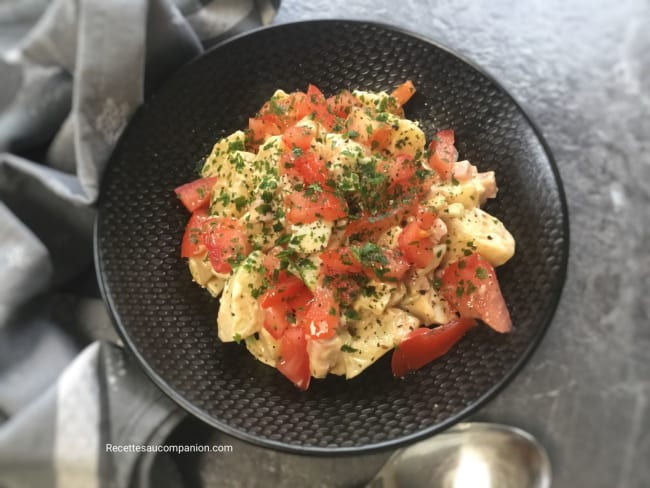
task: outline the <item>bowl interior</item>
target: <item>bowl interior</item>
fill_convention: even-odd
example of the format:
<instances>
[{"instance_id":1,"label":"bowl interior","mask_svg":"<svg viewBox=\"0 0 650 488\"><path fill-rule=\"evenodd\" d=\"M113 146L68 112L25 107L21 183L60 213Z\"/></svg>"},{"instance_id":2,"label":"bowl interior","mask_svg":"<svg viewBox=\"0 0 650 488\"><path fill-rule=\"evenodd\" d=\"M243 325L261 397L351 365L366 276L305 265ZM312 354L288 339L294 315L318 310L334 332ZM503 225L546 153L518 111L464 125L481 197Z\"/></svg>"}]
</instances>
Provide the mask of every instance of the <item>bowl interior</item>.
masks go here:
<instances>
[{"instance_id":1,"label":"bowl interior","mask_svg":"<svg viewBox=\"0 0 650 488\"><path fill-rule=\"evenodd\" d=\"M320 21L276 26L238 38L212 50L180 71L136 113L113 155L103 183L96 233L96 258L104 295L122 336L154 381L179 404L210 424L246 440L286 450L317 453L352 452L394 446L443 429L457 421L492 395L515 374L544 332L555 309L563 283L567 256L567 218L562 191L552 162L538 134L518 106L493 80L443 48L404 32L376 24L340 21ZM387 356L351 382L337 377L314 381L307 392L298 391L276 371L256 361L242 345L220 343L215 332L218 302L193 283L184 261L179 256L179 246L188 216L173 194L175 187L196 177L197 162L208 154L215 140L247 125L247 120L278 87L290 92L316 83L327 96L343 88L387 90L410 78L419 90L406 107L406 117L419 120L428 140L437 129L455 128L458 152L484 170L496 170L500 195L485 208L503 221L517 240L517 254L497 272L513 319L514 333L500 336L484 325L473 330L446 356L404 379L393 379Z\"/></svg>"}]
</instances>

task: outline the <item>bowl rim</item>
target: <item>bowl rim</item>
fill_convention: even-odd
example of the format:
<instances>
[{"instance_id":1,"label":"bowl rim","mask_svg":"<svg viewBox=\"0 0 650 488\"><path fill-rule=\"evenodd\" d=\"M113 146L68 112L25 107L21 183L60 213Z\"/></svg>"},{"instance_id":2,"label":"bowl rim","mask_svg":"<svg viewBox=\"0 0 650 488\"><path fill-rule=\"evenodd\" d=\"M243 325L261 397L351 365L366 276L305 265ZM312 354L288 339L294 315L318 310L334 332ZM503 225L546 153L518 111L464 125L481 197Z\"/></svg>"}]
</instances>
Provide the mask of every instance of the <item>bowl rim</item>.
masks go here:
<instances>
[{"instance_id":1,"label":"bowl rim","mask_svg":"<svg viewBox=\"0 0 650 488\"><path fill-rule=\"evenodd\" d=\"M101 251L99 247L99 230L107 178L102 178L93 232L93 252L95 268L101 296L108 310L110 318L123 342L150 380L168 397L185 410L211 427L253 445L293 454L316 456L343 456L367 454L398 448L441 432L463 420L477 411L491 400L509 384L529 360L548 330L558 307L566 280L570 246L569 212L565 192L558 167L548 144L545 140L540 129L522 106L495 77L472 61L437 41L395 25L373 21L339 18L310 19L283 23L256 28L224 40L210 47L178 69L150 94L136 110L126 126L141 115L149 100L165 86L184 74L195 63L205 56L249 36L255 36L261 32L276 31L307 25L317 26L321 25L352 24L374 27L416 39L453 56L482 75L513 104L533 131L542 148L550 167L559 196L562 213L562 236L563 242L559 267L558 283L552 298L552 304L543 313L539 329L517 361L503 377L480 397L462 410L443 421L410 434L379 442L350 447L336 446L330 447L307 446L274 440L254 435L242 429L233 427L226 422L213 418L184 397L163 379L144 358L130 337L124 325L118 317L117 310L104 277ZM123 140L121 136L107 161L111 162Z\"/></svg>"}]
</instances>

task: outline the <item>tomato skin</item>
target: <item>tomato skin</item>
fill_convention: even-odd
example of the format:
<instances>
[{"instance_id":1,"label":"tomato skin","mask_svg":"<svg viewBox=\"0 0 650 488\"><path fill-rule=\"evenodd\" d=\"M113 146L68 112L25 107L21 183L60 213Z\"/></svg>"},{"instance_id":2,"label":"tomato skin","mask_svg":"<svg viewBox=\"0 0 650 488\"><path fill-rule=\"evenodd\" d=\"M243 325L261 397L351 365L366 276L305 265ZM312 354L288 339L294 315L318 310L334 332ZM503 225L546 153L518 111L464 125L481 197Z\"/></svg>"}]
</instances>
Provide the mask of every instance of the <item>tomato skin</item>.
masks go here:
<instances>
[{"instance_id":1,"label":"tomato skin","mask_svg":"<svg viewBox=\"0 0 650 488\"><path fill-rule=\"evenodd\" d=\"M436 220L437 216L433 211L428 208L424 206L420 205L417 209L416 217L416 221L421 228L425 230L428 230L432 228Z\"/></svg>"},{"instance_id":2,"label":"tomato skin","mask_svg":"<svg viewBox=\"0 0 650 488\"><path fill-rule=\"evenodd\" d=\"M302 390L307 390L310 383L311 375L309 361L309 356L307 350L307 340L303 328L297 326L287 328L280 340L280 358L276 365L277 369L297 387Z\"/></svg>"},{"instance_id":3,"label":"tomato skin","mask_svg":"<svg viewBox=\"0 0 650 488\"><path fill-rule=\"evenodd\" d=\"M238 256L247 256L251 251L251 247L246 234L237 220L233 218L224 218L212 217L203 221L203 230L202 237L203 243L207 249L210 261L214 270L219 273L229 273L233 270L229 261Z\"/></svg>"},{"instance_id":4,"label":"tomato skin","mask_svg":"<svg viewBox=\"0 0 650 488\"><path fill-rule=\"evenodd\" d=\"M249 127L250 133L249 137L253 143L258 144L264 141L268 136L281 134L282 130L280 126L280 122L278 118L275 114L266 114L253 118L249 118Z\"/></svg>"},{"instance_id":5,"label":"tomato skin","mask_svg":"<svg viewBox=\"0 0 650 488\"><path fill-rule=\"evenodd\" d=\"M292 126L285 131L282 137L283 142L290 148L299 148L304 151L307 151L310 147L314 135L309 127L297 126Z\"/></svg>"},{"instance_id":6,"label":"tomato skin","mask_svg":"<svg viewBox=\"0 0 650 488\"><path fill-rule=\"evenodd\" d=\"M442 130L438 132L432 141L429 147L430 154L428 162L431 168L436 171L437 175L443 180L451 180L453 165L457 160L457 152L454 144L455 138L454 131L450 129L448 130Z\"/></svg>"},{"instance_id":7,"label":"tomato skin","mask_svg":"<svg viewBox=\"0 0 650 488\"><path fill-rule=\"evenodd\" d=\"M306 151L297 157L293 152L284 153L281 157L280 164L283 172L293 177L300 179L307 185L315 183L319 183L321 187L325 186L328 178L327 170L325 166L325 162L312 151Z\"/></svg>"},{"instance_id":8,"label":"tomato skin","mask_svg":"<svg viewBox=\"0 0 650 488\"><path fill-rule=\"evenodd\" d=\"M372 263L361 263L364 272L369 278L381 281L400 281L404 276L410 267L408 262L399 251L395 251L391 249L382 249L381 253L385 259L385 263L376 262Z\"/></svg>"},{"instance_id":9,"label":"tomato skin","mask_svg":"<svg viewBox=\"0 0 650 488\"><path fill-rule=\"evenodd\" d=\"M340 273L357 273L362 271L362 267L361 265L348 247L340 247L342 248L326 250L320 254L320 258L325 268L325 273L328 275L336 275Z\"/></svg>"},{"instance_id":10,"label":"tomato skin","mask_svg":"<svg viewBox=\"0 0 650 488\"><path fill-rule=\"evenodd\" d=\"M360 218L349 222L345 230L345 234L349 236L357 234L369 233L374 235L382 233L391 227L400 224L401 221L414 212L417 207L417 201L411 200L392 208L381 214L375 215L371 215L365 214Z\"/></svg>"},{"instance_id":11,"label":"tomato skin","mask_svg":"<svg viewBox=\"0 0 650 488\"><path fill-rule=\"evenodd\" d=\"M326 339L334 336L340 320L340 307L334 297L334 291L328 287L318 287L315 292L313 298L307 306L305 313L302 316L300 321L306 334L312 338L321 339Z\"/></svg>"},{"instance_id":12,"label":"tomato skin","mask_svg":"<svg viewBox=\"0 0 650 488\"><path fill-rule=\"evenodd\" d=\"M201 208L207 207L209 203L212 189L217 181L217 177L208 177L204 178L201 178L177 187L174 191L188 211L193 212Z\"/></svg>"},{"instance_id":13,"label":"tomato skin","mask_svg":"<svg viewBox=\"0 0 650 488\"><path fill-rule=\"evenodd\" d=\"M477 253L473 253L469 257L462 259L448 265L443 272L441 293L444 297L459 313L463 317L480 319L496 331L502 333L506 333L512 331L512 322L504 299L501 292L493 266Z\"/></svg>"},{"instance_id":14,"label":"tomato skin","mask_svg":"<svg viewBox=\"0 0 650 488\"><path fill-rule=\"evenodd\" d=\"M343 218L347 215L347 204L333 193L325 191L319 192L309 195L304 191L300 191L289 194L285 199L285 205L287 208L286 217L287 221L293 224L308 224L321 219L332 221Z\"/></svg>"},{"instance_id":15,"label":"tomato skin","mask_svg":"<svg viewBox=\"0 0 650 488\"><path fill-rule=\"evenodd\" d=\"M463 336L467 331L474 327L477 322L473 319L461 318L452 320L446 324L431 329L424 327L412 331L397 347L393 353L391 364L393 375L397 377L401 377L412 371L416 370L447 353Z\"/></svg>"},{"instance_id":16,"label":"tomato skin","mask_svg":"<svg viewBox=\"0 0 650 488\"><path fill-rule=\"evenodd\" d=\"M280 339L284 334L286 329L291 325L286 317L289 312L287 304L279 304L274 306L269 307L264 310L264 321L263 326L275 340Z\"/></svg>"},{"instance_id":17,"label":"tomato skin","mask_svg":"<svg viewBox=\"0 0 650 488\"><path fill-rule=\"evenodd\" d=\"M203 223L209 216L206 208L200 208L193 213L186 227L181 246L181 257L187 258L199 255L206 251L205 246L202 241Z\"/></svg>"},{"instance_id":18,"label":"tomato skin","mask_svg":"<svg viewBox=\"0 0 650 488\"><path fill-rule=\"evenodd\" d=\"M387 248L384 252L389 264L385 267L389 270L381 276L376 276L379 278L385 280L386 278L398 281L402 280L407 271L409 270L410 266L408 262L401 253Z\"/></svg>"},{"instance_id":19,"label":"tomato skin","mask_svg":"<svg viewBox=\"0 0 650 488\"><path fill-rule=\"evenodd\" d=\"M349 114L352 107L361 105L361 102L348 90L342 90L336 95L330 97L325 101L329 112L341 118L346 118Z\"/></svg>"},{"instance_id":20,"label":"tomato skin","mask_svg":"<svg viewBox=\"0 0 650 488\"><path fill-rule=\"evenodd\" d=\"M260 306L264 309L265 315L264 326L267 330L276 340L283 336L285 330L298 320L298 317L302 317L307 309L308 305L314 296L301 279L295 276L282 271L279 276L276 283L272 286L259 298ZM288 317L294 317L291 322Z\"/></svg>"},{"instance_id":21,"label":"tomato skin","mask_svg":"<svg viewBox=\"0 0 650 488\"><path fill-rule=\"evenodd\" d=\"M268 289L260 298L260 303L263 308L268 308L272 306L277 305L282 302L286 302L288 298L294 296L306 286L302 280L294 275L289 274L273 286Z\"/></svg>"},{"instance_id":22,"label":"tomato skin","mask_svg":"<svg viewBox=\"0 0 650 488\"><path fill-rule=\"evenodd\" d=\"M407 80L392 91L391 96L396 99L397 103L401 106L408 102L413 95L416 91L415 87L411 80Z\"/></svg>"},{"instance_id":23,"label":"tomato skin","mask_svg":"<svg viewBox=\"0 0 650 488\"><path fill-rule=\"evenodd\" d=\"M410 223L403 229L398 238L399 247L407 261L422 269L434 260L434 251L433 249L435 245L428 231L421 228L417 221Z\"/></svg>"}]
</instances>

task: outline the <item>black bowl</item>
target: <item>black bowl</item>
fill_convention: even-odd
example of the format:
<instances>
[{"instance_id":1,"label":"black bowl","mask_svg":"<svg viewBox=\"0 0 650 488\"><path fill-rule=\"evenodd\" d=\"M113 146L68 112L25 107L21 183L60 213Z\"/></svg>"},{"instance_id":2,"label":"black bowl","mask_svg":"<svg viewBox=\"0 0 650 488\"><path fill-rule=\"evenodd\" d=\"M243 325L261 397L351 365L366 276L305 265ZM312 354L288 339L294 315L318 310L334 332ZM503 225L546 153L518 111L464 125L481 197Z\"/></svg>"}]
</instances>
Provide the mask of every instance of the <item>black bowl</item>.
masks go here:
<instances>
[{"instance_id":1,"label":"black bowl","mask_svg":"<svg viewBox=\"0 0 650 488\"><path fill-rule=\"evenodd\" d=\"M177 403L208 424L240 438L260 445L300 453L358 453L407 443L439 431L462 419L490 398L518 372L543 335L553 315L564 283L568 251L568 216L557 170L542 138L522 109L494 80L474 66L432 42L388 26L352 21L316 21L270 27L224 42L183 68L138 110L114 152L103 181L96 228L96 261L103 294L122 338L154 382ZM196 177L196 162L208 154L215 140L247 125L247 120L277 88L293 91L314 83L328 95L344 88L387 90L410 78L419 90L405 108L408 118L419 120L429 139L438 128L455 128L458 151L482 170L496 170L500 195L486 208L505 223L517 240L517 255L497 272L514 322L514 333L502 336L483 326L474 329L447 355L404 379L392 378L387 356L351 382L335 376L315 381L307 392L299 391L277 371L256 361L242 345L220 343L215 330L218 302L193 283L184 260L179 257L179 246L188 217L171 190Z\"/></svg>"}]
</instances>

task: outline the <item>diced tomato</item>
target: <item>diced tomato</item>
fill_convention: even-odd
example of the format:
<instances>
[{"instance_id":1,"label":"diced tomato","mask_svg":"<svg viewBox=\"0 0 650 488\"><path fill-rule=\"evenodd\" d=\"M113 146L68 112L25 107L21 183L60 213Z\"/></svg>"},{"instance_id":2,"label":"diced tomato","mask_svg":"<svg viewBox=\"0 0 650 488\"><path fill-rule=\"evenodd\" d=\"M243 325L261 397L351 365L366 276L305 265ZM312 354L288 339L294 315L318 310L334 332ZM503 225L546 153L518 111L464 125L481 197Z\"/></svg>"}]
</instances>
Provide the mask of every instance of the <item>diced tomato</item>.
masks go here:
<instances>
[{"instance_id":1,"label":"diced tomato","mask_svg":"<svg viewBox=\"0 0 650 488\"><path fill-rule=\"evenodd\" d=\"M403 229L398 238L399 247L407 261L422 269L434 260L434 243L429 232L421 228L417 221L410 223Z\"/></svg>"},{"instance_id":2,"label":"diced tomato","mask_svg":"<svg viewBox=\"0 0 650 488\"><path fill-rule=\"evenodd\" d=\"M260 297L260 304L265 312L265 317L264 326L274 338L278 339L282 336L286 328L297 321L299 317L303 317L313 297L312 293L307 287L302 280L293 275L283 272L284 275Z\"/></svg>"},{"instance_id":3,"label":"diced tomato","mask_svg":"<svg viewBox=\"0 0 650 488\"><path fill-rule=\"evenodd\" d=\"M391 94L392 97L396 99L397 103L401 106L407 103L416 91L415 87L411 80L407 80L396 88L394 90Z\"/></svg>"},{"instance_id":4,"label":"diced tomato","mask_svg":"<svg viewBox=\"0 0 650 488\"><path fill-rule=\"evenodd\" d=\"M208 212L206 208L200 208L193 213L186 227L181 247L181 257L189 258L190 257L202 254L206 249L202 239L203 227L203 223L208 217Z\"/></svg>"},{"instance_id":5,"label":"diced tomato","mask_svg":"<svg viewBox=\"0 0 650 488\"><path fill-rule=\"evenodd\" d=\"M300 191L289 194L285 199L285 206L287 207L286 220L293 224L309 224L321 218L328 221L333 221L337 219L344 218L347 214L347 204L333 193L326 191L319 191L309 194L304 191Z\"/></svg>"},{"instance_id":6,"label":"diced tomato","mask_svg":"<svg viewBox=\"0 0 650 488\"><path fill-rule=\"evenodd\" d=\"M313 106L321 106L325 105L326 100L323 94L319 88L312 84L308 84L307 95L309 100Z\"/></svg>"},{"instance_id":7,"label":"diced tomato","mask_svg":"<svg viewBox=\"0 0 650 488\"><path fill-rule=\"evenodd\" d=\"M368 277L382 281L397 281L401 280L410 267L408 261L402 256L401 252L377 247L364 256L364 246L358 250L361 254L360 260L363 270Z\"/></svg>"},{"instance_id":8,"label":"diced tomato","mask_svg":"<svg viewBox=\"0 0 650 488\"><path fill-rule=\"evenodd\" d=\"M297 156L292 152L285 153L281 157L280 163L282 171L294 177L301 179L307 186L313 183L318 183L322 186L326 184L328 177L327 170L325 166L325 161L311 151L307 151L302 154Z\"/></svg>"},{"instance_id":9,"label":"diced tomato","mask_svg":"<svg viewBox=\"0 0 650 488\"><path fill-rule=\"evenodd\" d=\"M289 112L292 119L296 122L311 114L313 111L313 104L309 100L308 95L301 91L291 94L291 101L289 105L290 109Z\"/></svg>"},{"instance_id":10,"label":"diced tomato","mask_svg":"<svg viewBox=\"0 0 650 488\"><path fill-rule=\"evenodd\" d=\"M264 321L263 325L265 328L271 335L276 340L281 338L287 328L291 325L287 317L289 313L289 309L287 305L283 303L281 303L264 309Z\"/></svg>"},{"instance_id":11,"label":"diced tomato","mask_svg":"<svg viewBox=\"0 0 650 488\"><path fill-rule=\"evenodd\" d=\"M401 377L411 371L416 370L447 353L463 336L466 332L476 325L476 320L462 318L453 320L444 325L430 329L425 327L414 330L399 344L393 353L391 365L394 376Z\"/></svg>"},{"instance_id":12,"label":"diced tomato","mask_svg":"<svg viewBox=\"0 0 650 488\"><path fill-rule=\"evenodd\" d=\"M230 273L232 270L231 262L246 256L251 252L251 247L246 234L237 220L233 218L219 218L213 217L206 220L203 224L202 240L208 251L208 255L213 268L217 273Z\"/></svg>"},{"instance_id":13,"label":"diced tomato","mask_svg":"<svg viewBox=\"0 0 650 488\"><path fill-rule=\"evenodd\" d=\"M268 253L264 255L263 260L263 265L266 271L265 274L266 278L270 280L277 280L279 276L277 276L281 269L281 260L277 257L277 253L282 251L281 247L277 246L277 247L271 249Z\"/></svg>"},{"instance_id":14,"label":"diced tomato","mask_svg":"<svg viewBox=\"0 0 650 488\"><path fill-rule=\"evenodd\" d=\"M371 132L368 136L367 143L372 150L382 150L389 146L392 140L392 130L390 125L386 123L382 122L378 122L376 126L372 128Z\"/></svg>"},{"instance_id":15,"label":"diced tomato","mask_svg":"<svg viewBox=\"0 0 650 488\"><path fill-rule=\"evenodd\" d=\"M273 114L266 114L253 118L249 118L249 128L250 132L249 137L252 143L260 143L266 139L266 137L273 135L278 135L282 133L282 129L280 127L278 117Z\"/></svg>"},{"instance_id":16,"label":"diced tomato","mask_svg":"<svg viewBox=\"0 0 650 488\"><path fill-rule=\"evenodd\" d=\"M290 297L302 290L305 286L304 282L299 278L290 274L280 281L280 280L273 286L268 289L260 298L260 303L263 308L267 308L285 301Z\"/></svg>"},{"instance_id":17,"label":"diced tomato","mask_svg":"<svg viewBox=\"0 0 650 488\"><path fill-rule=\"evenodd\" d=\"M309 101L313 107L314 119L325 127L330 132L336 123L336 117L334 113L330 112L324 96L320 90L314 85L310 84L308 87L307 94Z\"/></svg>"},{"instance_id":18,"label":"diced tomato","mask_svg":"<svg viewBox=\"0 0 650 488\"><path fill-rule=\"evenodd\" d=\"M314 297L308 305L301 322L306 334L313 338L322 339L331 338L336 332L340 319L339 315L340 311L339 305L334 297L334 291L329 287L318 287L314 293Z\"/></svg>"},{"instance_id":19,"label":"diced tomato","mask_svg":"<svg viewBox=\"0 0 650 488\"><path fill-rule=\"evenodd\" d=\"M314 136L313 132L309 127L301 126L292 126L285 131L282 137L283 141L288 147L293 148L297 147L304 151L309 149Z\"/></svg>"},{"instance_id":20,"label":"diced tomato","mask_svg":"<svg viewBox=\"0 0 650 488\"><path fill-rule=\"evenodd\" d=\"M200 208L206 207L210 201L211 191L217 181L217 177L208 177L204 178L201 178L177 187L174 191L189 212L193 212Z\"/></svg>"},{"instance_id":21,"label":"diced tomato","mask_svg":"<svg viewBox=\"0 0 650 488\"><path fill-rule=\"evenodd\" d=\"M308 308L308 306L314 297L314 295L310 289L305 285L300 289L296 291L293 295L287 298L287 303L290 309L295 315L298 321L304 314Z\"/></svg>"},{"instance_id":22,"label":"diced tomato","mask_svg":"<svg viewBox=\"0 0 650 488\"><path fill-rule=\"evenodd\" d=\"M342 248L326 250L320 254L320 258L325 268L325 273L329 275L335 275L341 273L357 273L362 271L361 265L348 247L340 247Z\"/></svg>"},{"instance_id":23,"label":"diced tomato","mask_svg":"<svg viewBox=\"0 0 650 488\"><path fill-rule=\"evenodd\" d=\"M512 328L512 322L504 299L501 292L493 266L477 253L473 253L469 257L461 259L449 265L443 272L441 292L446 299L459 313L463 317L480 319L495 330L502 333L510 332Z\"/></svg>"},{"instance_id":24,"label":"diced tomato","mask_svg":"<svg viewBox=\"0 0 650 488\"><path fill-rule=\"evenodd\" d=\"M457 151L454 145L455 136L453 130L441 130L436 134L429 147L429 165L439 176L443 180L451 180L453 165L457 160Z\"/></svg>"},{"instance_id":25,"label":"diced tomato","mask_svg":"<svg viewBox=\"0 0 650 488\"><path fill-rule=\"evenodd\" d=\"M417 207L416 221L421 228L427 230L431 229L435 222L437 217L435 213L430 209L425 206L421 205Z\"/></svg>"},{"instance_id":26,"label":"diced tomato","mask_svg":"<svg viewBox=\"0 0 650 488\"><path fill-rule=\"evenodd\" d=\"M402 154L396 156L394 160L387 165L387 172L389 177L390 185L389 192L400 191L398 192L403 193L413 186L415 182L415 175L418 167L411 156Z\"/></svg>"},{"instance_id":27,"label":"diced tomato","mask_svg":"<svg viewBox=\"0 0 650 488\"><path fill-rule=\"evenodd\" d=\"M374 235L382 233L391 227L399 224L408 216L417 210L417 200L407 200L383 213L375 215L370 215L366 214L356 220L351 220L345 230L345 234L349 236L364 233L370 233Z\"/></svg>"},{"instance_id":28,"label":"diced tomato","mask_svg":"<svg viewBox=\"0 0 650 488\"><path fill-rule=\"evenodd\" d=\"M354 106L358 106L362 103L348 90L342 90L337 94L327 99L326 103L330 113L332 113L338 117L343 118L348 116L352 107Z\"/></svg>"},{"instance_id":29,"label":"diced tomato","mask_svg":"<svg viewBox=\"0 0 650 488\"><path fill-rule=\"evenodd\" d=\"M296 385L299 389L304 390L308 389L311 377L309 361L309 356L307 350L307 341L303 327L290 327L286 329L280 341L280 358L277 363L276 367L281 373Z\"/></svg>"},{"instance_id":30,"label":"diced tomato","mask_svg":"<svg viewBox=\"0 0 650 488\"><path fill-rule=\"evenodd\" d=\"M386 278L398 281L402 279L410 267L408 262L401 253L387 248L384 252L389 264L384 268L388 270L379 278L386 280Z\"/></svg>"}]
</instances>

